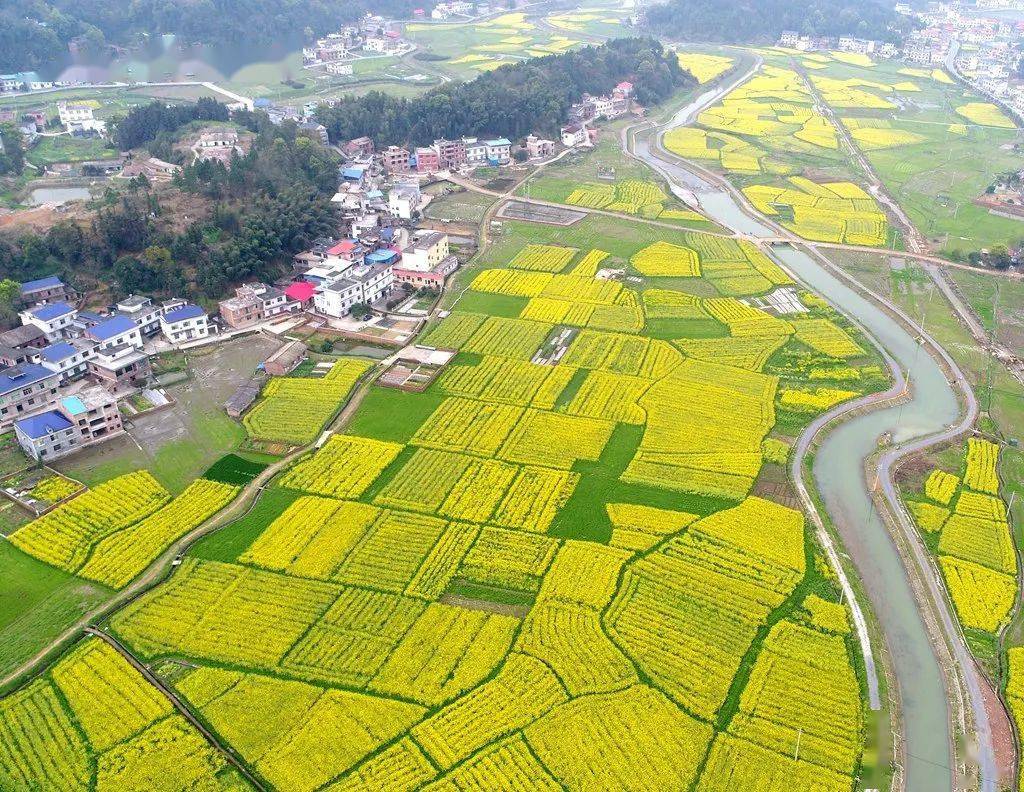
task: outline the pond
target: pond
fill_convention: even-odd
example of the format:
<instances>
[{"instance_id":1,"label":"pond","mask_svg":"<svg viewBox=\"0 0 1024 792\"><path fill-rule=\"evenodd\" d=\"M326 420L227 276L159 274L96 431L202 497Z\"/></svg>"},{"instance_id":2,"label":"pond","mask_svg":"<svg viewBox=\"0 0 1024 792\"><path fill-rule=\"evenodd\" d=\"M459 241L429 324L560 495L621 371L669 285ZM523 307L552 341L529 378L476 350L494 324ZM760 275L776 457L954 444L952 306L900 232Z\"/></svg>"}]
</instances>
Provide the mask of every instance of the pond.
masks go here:
<instances>
[{"instance_id":1,"label":"pond","mask_svg":"<svg viewBox=\"0 0 1024 792\"><path fill-rule=\"evenodd\" d=\"M53 205L61 205L71 201L88 200L91 196L89 188L85 187L38 187L30 191L27 203L33 206L38 206L46 204Z\"/></svg>"}]
</instances>

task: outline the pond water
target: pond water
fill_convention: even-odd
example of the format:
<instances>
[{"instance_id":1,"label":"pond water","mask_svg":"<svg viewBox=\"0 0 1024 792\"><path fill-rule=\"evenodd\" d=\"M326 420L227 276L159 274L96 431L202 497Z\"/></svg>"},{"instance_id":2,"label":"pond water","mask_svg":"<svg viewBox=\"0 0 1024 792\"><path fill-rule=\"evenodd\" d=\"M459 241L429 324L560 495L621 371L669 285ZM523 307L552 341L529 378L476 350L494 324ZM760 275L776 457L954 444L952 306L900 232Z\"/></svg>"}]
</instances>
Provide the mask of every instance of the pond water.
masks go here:
<instances>
[{"instance_id":1,"label":"pond water","mask_svg":"<svg viewBox=\"0 0 1024 792\"><path fill-rule=\"evenodd\" d=\"M82 200L87 200L91 197L89 188L84 187L41 187L31 190L27 203L33 206L37 206L45 204L60 205L71 201Z\"/></svg>"}]
</instances>

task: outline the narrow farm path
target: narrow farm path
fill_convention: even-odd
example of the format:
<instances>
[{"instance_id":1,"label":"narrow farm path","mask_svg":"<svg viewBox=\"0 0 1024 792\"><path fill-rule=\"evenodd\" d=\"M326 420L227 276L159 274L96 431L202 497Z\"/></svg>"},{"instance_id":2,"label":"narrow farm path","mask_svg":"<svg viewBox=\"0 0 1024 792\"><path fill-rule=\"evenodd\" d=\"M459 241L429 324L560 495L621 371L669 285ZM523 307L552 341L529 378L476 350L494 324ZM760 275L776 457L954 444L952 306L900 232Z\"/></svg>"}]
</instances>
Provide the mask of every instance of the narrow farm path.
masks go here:
<instances>
[{"instance_id":1,"label":"narrow farm path","mask_svg":"<svg viewBox=\"0 0 1024 792\"><path fill-rule=\"evenodd\" d=\"M0 679L0 689L25 683L42 671L57 654L89 628L110 616L151 589L173 573L174 563L189 547L205 536L246 515L252 508L268 483L295 460L315 447L315 442L295 449L265 469L248 484L244 486L234 500L223 509L173 543L138 577L108 600L88 611L30 658ZM368 391L370 385L380 374L392 357L376 364L355 387L329 428L332 432L342 426L354 412Z\"/></svg>"},{"instance_id":2,"label":"narrow farm path","mask_svg":"<svg viewBox=\"0 0 1024 792\"><path fill-rule=\"evenodd\" d=\"M219 739L198 719L172 690L144 664L139 660L122 644L114 637L93 627L86 627L84 632L106 642L114 649L169 701L172 705L208 742L214 748L248 780L256 790L264 792L266 787L256 779L248 769L229 748L220 743Z\"/></svg>"}]
</instances>

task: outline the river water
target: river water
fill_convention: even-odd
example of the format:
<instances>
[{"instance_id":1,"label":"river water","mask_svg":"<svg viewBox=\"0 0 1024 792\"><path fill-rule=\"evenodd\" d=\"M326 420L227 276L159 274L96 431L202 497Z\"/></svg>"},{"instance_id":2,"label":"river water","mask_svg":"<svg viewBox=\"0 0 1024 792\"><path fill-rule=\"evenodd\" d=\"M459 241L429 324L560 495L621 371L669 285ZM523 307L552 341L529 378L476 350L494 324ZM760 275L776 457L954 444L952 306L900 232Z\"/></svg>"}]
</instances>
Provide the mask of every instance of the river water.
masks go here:
<instances>
[{"instance_id":1,"label":"river water","mask_svg":"<svg viewBox=\"0 0 1024 792\"><path fill-rule=\"evenodd\" d=\"M803 251L784 246L775 249L775 254L802 282L861 323L907 373L913 397L902 405L860 415L827 432L814 457L812 471L816 487L851 559L885 635L901 699L905 788L910 792L938 792L952 789L951 722L944 680L899 553L870 496L864 470L864 461L877 450L880 437L889 431L895 444L939 432L957 420L960 410L954 392L938 364L900 324ZM755 237L775 237L776 233L744 212L728 192L680 165L661 159L651 151L650 140L640 135L635 141L634 153L675 184L674 193L695 197L703 211L723 227ZM671 124L687 124L708 98L707 94L678 111Z\"/></svg>"}]
</instances>

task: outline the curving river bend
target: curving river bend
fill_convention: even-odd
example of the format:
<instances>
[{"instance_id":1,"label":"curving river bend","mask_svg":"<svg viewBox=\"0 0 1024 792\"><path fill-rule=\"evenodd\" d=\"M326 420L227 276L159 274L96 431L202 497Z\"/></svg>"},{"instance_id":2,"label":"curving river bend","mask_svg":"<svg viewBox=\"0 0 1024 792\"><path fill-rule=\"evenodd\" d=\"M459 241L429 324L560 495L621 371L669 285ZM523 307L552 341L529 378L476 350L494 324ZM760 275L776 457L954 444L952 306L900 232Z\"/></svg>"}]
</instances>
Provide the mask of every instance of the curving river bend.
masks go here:
<instances>
[{"instance_id":1,"label":"curving river bend","mask_svg":"<svg viewBox=\"0 0 1024 792\"><path fill-rule=\"evenodd\" d=\"M952 728L944 676L909 581L904 562L871 497L863 465L877 451L880 438L889 432L894 446L924 445L923 438L956 434L955 424L973 420L973 411L964 416L953 387L939 364L900 323L806 252L785 246L771 251L800 280L858 322L880 345L889 361L909 383L910 398L902 404L860 414L828 430L815 453L812 469L814 482L885 635L891 663L900 696L904 788L912 792L935 792L953 788ZM742 208L730 192L659 152L650 135L637 135L630 141L630 152L666 177L675 195L691 203L695 200L706 214L724 227L752 238L777 238L779 233ZM709 90L681 109L657 132L690 122L696 114L752 73L753 69L727 87ZM994 788L986 750L982 750L983 789ZM957 659L965 659L962 647Z\"/></svg>"}]
</instances>

